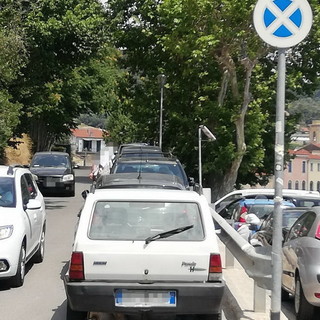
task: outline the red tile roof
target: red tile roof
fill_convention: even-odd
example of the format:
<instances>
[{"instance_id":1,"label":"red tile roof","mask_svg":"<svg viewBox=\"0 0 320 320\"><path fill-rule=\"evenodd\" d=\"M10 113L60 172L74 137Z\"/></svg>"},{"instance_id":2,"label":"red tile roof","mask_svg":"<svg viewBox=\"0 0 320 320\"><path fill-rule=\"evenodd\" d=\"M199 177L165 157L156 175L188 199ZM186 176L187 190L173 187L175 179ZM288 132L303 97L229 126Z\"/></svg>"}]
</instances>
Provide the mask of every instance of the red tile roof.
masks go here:
<instances>
[{"instance_id":1,"label":"red tile roof","mask_svg":"<svg viewBox=\"0 0 320 320\"><path fill-rule=\"evenodd\" d=\"M85 138L102 139L103 137L103 130L99 128L89 127L80 127L82 128L77 128L72 130L72 134L76 137L81 138Z\"/></svg>"}]
</instances>

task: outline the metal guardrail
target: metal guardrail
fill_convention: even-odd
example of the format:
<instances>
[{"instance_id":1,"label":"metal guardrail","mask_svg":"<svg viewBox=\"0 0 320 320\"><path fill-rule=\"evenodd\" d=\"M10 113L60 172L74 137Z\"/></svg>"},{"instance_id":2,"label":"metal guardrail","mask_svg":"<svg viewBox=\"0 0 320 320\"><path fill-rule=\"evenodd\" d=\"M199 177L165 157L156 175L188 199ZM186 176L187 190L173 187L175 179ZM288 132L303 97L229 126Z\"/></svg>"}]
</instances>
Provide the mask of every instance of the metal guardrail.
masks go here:
<instances>
[{"instance_id":1,"label":"metal guardrail","mask_svg":"<svg viewBox=\"0 0 320 320\"><path fill-rule=\"evenodd\" d=\"M221 232L217 232L218 237L224 244L226 248L226 267L234 267L234 256L241 265L248 276L254 280L253 304L255 312L266 312L266 289L271 291L272 285L272 270L271 247L254 247L239 234L232 226L232 221L228 221L222 217L211 208L211 212L216 228Z\"/></svg>"},{"instance_id":2,"label":"metal guardrail","mask_svg":"<svg viewBox=\"0 0 320 320\"><path fill-rule=\"evenodd\" d=\"M222 217L212 209L210 211L215 222L216 228L220 228L220 233L218 233L220 240L224 243L227 248L239 262L242 266L249 277L255 280L258 286L262 288L271 290L272 286L272 275L271 252L271 247L254 247L247 241Z\"/></svg>"}]
</instances>

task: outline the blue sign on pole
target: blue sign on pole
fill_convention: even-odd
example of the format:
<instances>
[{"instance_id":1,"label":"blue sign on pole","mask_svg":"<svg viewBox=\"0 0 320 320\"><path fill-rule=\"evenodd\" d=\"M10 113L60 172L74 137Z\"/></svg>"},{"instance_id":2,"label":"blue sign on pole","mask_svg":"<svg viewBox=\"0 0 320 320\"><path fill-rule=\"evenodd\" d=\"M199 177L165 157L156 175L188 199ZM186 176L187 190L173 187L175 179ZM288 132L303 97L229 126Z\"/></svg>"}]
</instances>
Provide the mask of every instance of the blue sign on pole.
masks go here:
<instances>
[{"instance_id":1,"label":"blue sign on pole","mask_svg":"<svg viewBox=\"0 0 320 320\"><path fill-rule=\"evenodd\" d=\"M282 48L289 48L301 42L308 34L312 25L312 12L309 4L307 0L259 0L256 5L254 12L254 25L259 36L267 43L275 47Z\"/></svg>"}]
</instances>

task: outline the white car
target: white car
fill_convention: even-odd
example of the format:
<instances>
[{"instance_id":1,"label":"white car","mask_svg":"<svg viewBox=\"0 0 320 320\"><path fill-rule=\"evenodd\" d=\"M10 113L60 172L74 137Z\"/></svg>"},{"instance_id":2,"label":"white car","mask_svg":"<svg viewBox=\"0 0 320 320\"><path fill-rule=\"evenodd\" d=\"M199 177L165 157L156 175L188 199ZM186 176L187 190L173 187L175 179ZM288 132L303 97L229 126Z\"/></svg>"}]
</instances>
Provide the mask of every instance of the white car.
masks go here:
<instances>
[{"instance_id":1,"label":"white car","mask_svg":"<svg viewBox=\"0 0 320 320\"><path fill-rule=\"evenodd\" d=\"M12 287L18 287L23 285L25 274L25 264L32 258L34 262L42 262L44 254L46 219L45 205L43 197L37 186L34 175L26 168L7 166L0 166L0 280L6 279Z\"/></svg>"},{"instance_id":2,"label":"white car","mask_svg":"<svg viewBox=\"0 0 320 320\"><path fill-rule=\"evenodd\" d=\"M88 194L78 222L68 273L63 277L67 299L67 319L102 319L106 313L118 313L124 315L147 313L166 315L200 315L201 319L221 319L221 303L224 293L225 283L222 273L221 259L214 224L206 198L193 191L153 189L98 189Z\"/></svg>"},{"instance_id":3,"label":"white car","mask_svg":"<svg viewBox=\"0 0 320 320\"><path fill-rule=\"evenodd\" d=\"M212 206L215 211L219 213L230 203L238 200L242 198L251 199L264 199L266 198L273 199L275 194L275 189L253 188L250 189L241 189L233 191L227 194L216 201ZM283 189L283 199L292 202L295 206L300 207L305 207L320 206L320 193L317 191L295 190L291 189Z\"/></svg>"}]
</instances>

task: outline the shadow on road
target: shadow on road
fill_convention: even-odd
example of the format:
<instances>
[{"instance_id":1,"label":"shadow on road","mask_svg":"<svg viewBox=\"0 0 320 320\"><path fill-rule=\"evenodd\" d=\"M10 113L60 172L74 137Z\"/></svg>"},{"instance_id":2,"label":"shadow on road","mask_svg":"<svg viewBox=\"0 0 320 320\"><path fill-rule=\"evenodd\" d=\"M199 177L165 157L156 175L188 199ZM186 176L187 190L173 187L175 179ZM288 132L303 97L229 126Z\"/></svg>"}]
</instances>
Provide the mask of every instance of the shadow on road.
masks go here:
<instances>
[{"instance_id":1,"label":"shadow on road","mask_svg":"<svg viewBox=\"0 0 320 320\"><path fill-rule=\"evenodd\" d=\"M65 299L64 302L59 306L55 309L52 310L54 313L51 319L52 320L65 320L66 318L66 306L67 302Z\"/></svg>"},{"instance_id":2,"label":"shadow on road","mask_svg":"<svg viewBox=\"0 0 320 320\"><path fill-rule=\"evenodd\" d=\"M60 198L52 199L45 197L45 200L46 210L62 209L66 207L68 203L68 200L63 200Z\"/></svg>"},{"instance_id":3,"label":"shadow on road","mask_svg":"<svg viewBox=\"0 0 320 320\"><path fill-rule=\"evenodd\" d=\"M17 289L10 286L10 281L9 279L5 279L0 281L0 292L3 291L11 290L12 289ZM34 264L32 261L30 261L26 264L25 269L25 277L26 277L28 273Z\"/></svg>"}]
</instances>

